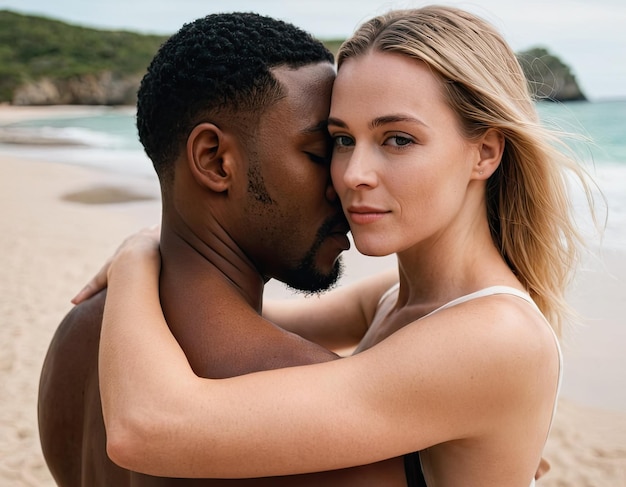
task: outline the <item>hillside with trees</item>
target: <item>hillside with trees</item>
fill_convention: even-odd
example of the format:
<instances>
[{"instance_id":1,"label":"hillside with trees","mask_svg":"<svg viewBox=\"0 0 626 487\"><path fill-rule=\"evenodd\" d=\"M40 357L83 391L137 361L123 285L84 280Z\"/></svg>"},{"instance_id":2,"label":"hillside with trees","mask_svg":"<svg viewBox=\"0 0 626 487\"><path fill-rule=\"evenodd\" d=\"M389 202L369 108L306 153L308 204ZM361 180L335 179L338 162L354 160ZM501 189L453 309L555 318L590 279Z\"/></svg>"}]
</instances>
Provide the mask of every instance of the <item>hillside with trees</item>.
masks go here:
<instances>
[{"instance_id":1,"label":"hillside with trees","mask_svg":"<svg viewBox=\"0 0 626 487\"><path fill-rule=\"evenodd\" d=\"M136 92L142 77L150 61L167 36L148 35L125 31L102 30L78 26L43 17L20 14L6 10L0 10L0 103L10 103L16 105L45 105L68 104L103 105L133 105L136 100ZM518 54L533 91L539 99L548 99L561 101L586 99L569 68L544 48L535 48ZM330 50L336 52L342 40L333 39L324 41Z\"/></svg>"},{"instance_id":2,"label":"hillside with trees","mask_svg":"<svg viewBox=\"0 0 626 487\"><path fill-rule=\"evenodd\" d=\"M123 31L107 31L81 27L42 17L23 15L4 10L0 12L0 102L10 102L16 104L133 104L138 84L154 54L166 37L141 34Z\"/></svg>"}]
</instances>

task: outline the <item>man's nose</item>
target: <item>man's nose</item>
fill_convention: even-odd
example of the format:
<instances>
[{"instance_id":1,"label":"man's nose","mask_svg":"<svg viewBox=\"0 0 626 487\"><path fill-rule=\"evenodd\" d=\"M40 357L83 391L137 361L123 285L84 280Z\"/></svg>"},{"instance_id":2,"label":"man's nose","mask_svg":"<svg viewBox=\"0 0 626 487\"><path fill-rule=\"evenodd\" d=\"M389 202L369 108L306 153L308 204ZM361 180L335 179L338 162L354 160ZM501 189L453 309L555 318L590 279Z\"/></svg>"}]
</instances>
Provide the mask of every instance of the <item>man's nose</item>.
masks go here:
<instances>
[{"instance_id":1,"label":"man's nose","mask_svg":"<svg viewBox=\"0 0 626 487\"><path fill-rule=\"evenodd\" d=\"M332 180L329 175L326 188L325 195L326 199L331 203L337 203L339 199L336 191L333 185Z\"/></svg>"}]
</instances>

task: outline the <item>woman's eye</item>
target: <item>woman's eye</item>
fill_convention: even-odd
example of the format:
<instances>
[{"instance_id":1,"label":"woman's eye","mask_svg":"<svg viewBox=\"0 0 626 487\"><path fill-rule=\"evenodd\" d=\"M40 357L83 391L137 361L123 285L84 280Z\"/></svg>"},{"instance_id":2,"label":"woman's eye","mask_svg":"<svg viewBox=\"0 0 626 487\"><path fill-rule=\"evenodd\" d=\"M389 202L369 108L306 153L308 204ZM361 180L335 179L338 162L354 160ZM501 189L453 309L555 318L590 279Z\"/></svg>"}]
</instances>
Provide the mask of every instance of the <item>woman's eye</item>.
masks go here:
<instances>
[{"instance_id":1,"label":"woman's eye","mask_svg":"<svg viewBox=\"0 0 626 487\"><path fill-rule=\"evenodd\" d=\"M386 139L384 145L389 145L397 147L404 147L413 144L413 140L410 138L400 135L395 135Z\"/></svg>"},{"instance_id":2,"label":"woman's eye","mask_svg":"<svg viewBox=\"0 0 626 487\"><path fill-rule=\"evenodd\" d=\"M344 135L341 135L333 137L335 147L346 147L354 145L353 140L349 137Z\"/></svg>"}]
</instances>

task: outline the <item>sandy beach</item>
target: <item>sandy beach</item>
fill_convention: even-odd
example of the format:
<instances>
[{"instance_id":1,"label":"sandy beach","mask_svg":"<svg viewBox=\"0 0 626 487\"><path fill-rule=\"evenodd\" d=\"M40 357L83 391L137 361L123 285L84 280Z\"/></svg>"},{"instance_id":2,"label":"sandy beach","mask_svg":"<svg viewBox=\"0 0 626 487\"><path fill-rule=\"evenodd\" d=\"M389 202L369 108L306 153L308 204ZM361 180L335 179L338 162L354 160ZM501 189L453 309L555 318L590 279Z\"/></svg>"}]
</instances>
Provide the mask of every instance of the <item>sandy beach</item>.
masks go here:
<instances>
[{"instance_id":1,"label":"sandy beach","mask_svg":"<svg viewBox=\"0 0 626 487\"><path fill-rule=\"evenodd\" d=\"M39 443L36 410L39 373L50 340L58 324L71 307L70 299L115 249L125 236L141 227L157 223L161 215L157 177L128 176L79 166L7 157L0 146L0 267L2 274L0 284L0 487L27 486L45 487L54 485L41 454ZM558 413L544 454L553 468L537 485L544 487L626 487L626 249L595 251L586 258L569 297L582 318L582 324L568 329L563 339L565 373ZM392 259L366 259L351 250L346 256L348 271L345 280L354 279L380 267L394 264ZM35 108L23 109L0 106L0 126L9 122L46 115L48 109ZM288 294L281 285L270 283L267 294L274 297Z\"/></svg>"}]
</instances>

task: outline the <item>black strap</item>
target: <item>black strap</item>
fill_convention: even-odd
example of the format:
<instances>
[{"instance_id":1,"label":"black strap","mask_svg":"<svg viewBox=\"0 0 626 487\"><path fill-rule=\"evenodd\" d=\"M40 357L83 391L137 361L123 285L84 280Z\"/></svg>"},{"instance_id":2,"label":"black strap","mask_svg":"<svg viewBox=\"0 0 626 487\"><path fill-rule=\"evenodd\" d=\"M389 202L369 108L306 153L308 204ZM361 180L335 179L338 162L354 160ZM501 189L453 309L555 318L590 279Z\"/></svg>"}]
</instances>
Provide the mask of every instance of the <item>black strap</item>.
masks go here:
<instances>
[{"instance_id":1,"label":"black strap","mask_svg":"<svg viewBox=\"0 0 626 487\"><path fill-rule=\"evenodd\" d=\"M427 486L421 467L419 452L414 452L404 456L404 461L405 473L407 481L407 487L427 487Z\"/></svg>"}]
</instances>

